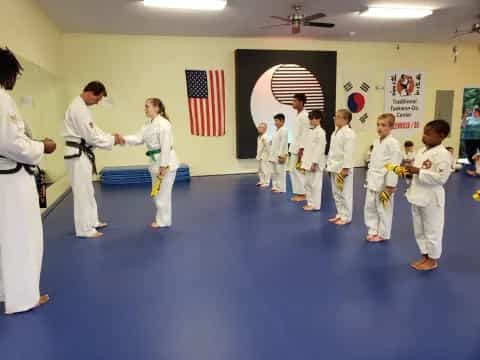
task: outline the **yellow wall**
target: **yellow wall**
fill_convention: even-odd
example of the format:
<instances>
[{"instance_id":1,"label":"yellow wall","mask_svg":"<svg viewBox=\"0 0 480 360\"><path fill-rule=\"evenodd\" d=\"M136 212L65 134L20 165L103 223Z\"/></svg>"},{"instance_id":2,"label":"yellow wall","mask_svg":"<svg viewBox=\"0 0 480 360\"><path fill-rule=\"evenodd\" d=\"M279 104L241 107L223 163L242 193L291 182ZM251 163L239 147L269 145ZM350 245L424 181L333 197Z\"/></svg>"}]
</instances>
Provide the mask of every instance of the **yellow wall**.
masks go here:
<instances>
[{"instance_id":1,"label":"yellow wall","mask_svg":"<svg viewBox=\"0 0 480 360\"><path fill-rule=\"evenodd\" d=\"M458 121L461 110L462 93L465 85L480 84L479 52L475 46L461 46L461 54L457 64L453 64L450 44L402 44L400 52L396 50L395 44L384 43L333 42L311 40L243 38L194 38L106 35L66 34L63 39L64 55L64 74L68 89L67 94L71 97L75 96L86 82L93 79L99 79L105 82L114 101L114 107L100 107L94 111L98 124L109 132L131 133L143 124L143 101L150 96L158 96L164 100L174 125L176 145L180 158L191 166L193 175L232 173L252 170L256 167L254 161L238 161L235 156L235 110L234 49L336 50L338 55L337 107L343 107L344 95L343 82L350 79L351 74L363 74L362 80L383 87L385 70L405 69L422 70L426 72L425 121L433 118L436 89L455 90L454 124L451 144L458 146L459 129ZM227 136L220 138L190 137L184 69L210 69L223 68L226 76ZM146 162L143 148L131 149L118 149L112 152L97 152L100 165L117 165L142 164ZM375 136L374 121L366 131L360 133L356 165L362 165L364 154ZM373 90L370 96L370 114L377 114L383 111L384 101L383 90ZM421 137L419 132L414 140L418 143Z\"/></svg>"},{"instance_id":2,"label":"yellow wall","mask_svg":"<svg viewBox=\"0 0 480 360\"><path fill-rule=\"evenodd\" d=\"M2 21L0 21L0 46L7 46L17 54L53 73L56 73L60 59L61 39L62 34L54 24L49 19L39 6L35 0L0 0L0 10L2 17Z\"/></svg>"},{"instance_id":3,"label":"yellow wall","mask_svg":"<svg viewBox=\"0 0 480 360\"><path fill-rule=\"evenodd\" d=\"M59 65L61 61L62 33L40 8L35 0L0 0L0 7L3 20L0 24L0 46L7 46L15 53L24 68L23 76L19 80L12 94L16 101L22 115L32 128L34 137L40 139L47 136L56 140L59 145L59 150L53 155L45 157L41 165L46 172L50 180L56 181L66 174L63 163L62 147L59 135L59 129L66 103ZM32 105L23 106L20 101L22 97L32 97Z\"/></svg>"}]
</instances>

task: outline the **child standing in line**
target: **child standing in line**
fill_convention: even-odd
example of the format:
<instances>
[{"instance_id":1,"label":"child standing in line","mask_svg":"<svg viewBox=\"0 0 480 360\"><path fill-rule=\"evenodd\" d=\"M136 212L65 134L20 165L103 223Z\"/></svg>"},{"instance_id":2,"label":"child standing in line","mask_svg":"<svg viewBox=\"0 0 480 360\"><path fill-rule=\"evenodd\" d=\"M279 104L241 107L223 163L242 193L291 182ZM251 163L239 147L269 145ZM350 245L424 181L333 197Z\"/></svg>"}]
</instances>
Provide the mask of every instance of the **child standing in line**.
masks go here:
<instances>
[{"instance_id":1,"label":"child standing in line","mask_svg":"<svg viewBox=\"0 0 480 360\"><path fill-rule=\"evenodd\" d=\"M345 225L351 222L353 210L353 163L356 139L356 135L349 125L352 119L352 113L344 108L336 112L335 119L335 123L336 129L331 137L330 148L327 163L327 170L330 174L332 187L333 196L336 204L337 214L328 221L337 225Z\"/></svg>"},{"instance_id":2,"label":"child standing in line","mask_svg":"<svg viewBox=\"0 0 480 360\"><path fill-rule=\"evenodd\" d=\"M284 127L285 117L283 114L276 114L274 118L276 130L272 138L271 148L269 160L272 167L272 192L277 193L286 193L286 163L288 156L288 130Z\"/></svg>"},{"instance_id":3,"label":"child standing in line","mask_svg":"<svg viewBox=\"0 0 480 360\"><path fill-rule=\"evenodd\" d=\"M381 242L390 239L394 205L394 194L398 180L398 176L394 172L390 172L385 169L385 164L400 165L403 157L400 144L391 134L395 121L395 116L390 113L386 113L379 116L377 120L377 131L379 138L374 142L370 165L367 175L366 194L364 213L365 222L368 232L366 239L370 242Z\"/></svg>"},{"instance_id":4,"label":"child standing in line","mask_svg":"<svg viewBox=\"0 0 480 360\"><path fill-rule=\"evenodd\" d=\"M325 167L326 134L321 125L323 118L323 113L319 110L312 110L309 114L311 129L307 134L304 143L304 150L302 160L302 167L305 171L305 186L307 205L302 208L306 211L318 211L321 207L321 202L323 179L323 171Z\"/></svg>"},{"instance_id":5,"label":"child standing in line","mask_svg":"<svg viewBox=\"0 0 480 360\"><path fill-rule=\"evenodd\" d=\"M259 180L255 186L265 188L269 187L271 178L271 168L269 160L270 150L270 144L269 144L266 132L267 130L267 125L264 121L258 125L257 130L258 134L257 141L257 154L256 158L258 162L258 174Z\"/></svg>"},{"instance_id":6,"label":"child standing in line","mask_svg":"<svg viewBox=\"0 0 480 360\"><path fill-rule=\"evenodd\" d=\"M415 157L414 143L412 141L408 140L404 142L404 146L403 163L406 164L413 164Z\"/></svg>"},{"instance_id":7,"label":"child standing in line","mask_svg":"<svg viewBox=\"0 0 480 360\"><path fill-rule=\"evenodd\" d=\"M445 201L445 191L443 187L451 174L451 155L442 144L443 140L450 134L450 127L447 121L441 120L435 120L426 124L422 140L425 146L416 154L414 164L406 166L407 171L413 175L412 183L407 192L407 199L411 204L415 237L422 256L419 260L413 262L409 265L418 271L427 271L436 269L442 252L442 243L444 223Z\"/></svg>"}]
</instances>

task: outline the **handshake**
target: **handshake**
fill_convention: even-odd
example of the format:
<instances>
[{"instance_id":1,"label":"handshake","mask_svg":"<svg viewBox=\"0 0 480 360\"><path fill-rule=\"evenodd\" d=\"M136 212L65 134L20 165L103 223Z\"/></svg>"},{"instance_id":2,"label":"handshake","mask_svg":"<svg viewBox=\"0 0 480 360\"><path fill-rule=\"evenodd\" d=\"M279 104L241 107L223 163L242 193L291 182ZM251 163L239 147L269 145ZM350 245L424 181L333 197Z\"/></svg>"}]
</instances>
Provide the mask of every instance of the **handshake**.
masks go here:
<instances>
[{"instance_id":1,"label":"handshake","mask_svg":"<svg viewBox=\"0 0 480 360\"><path fill-rule=\"evenodd\" d=\"M125 145L125 140L122 135L121 135L117 133L113 134L115 141L114 140L114 145Z\"/></svg>"}]
</instances>

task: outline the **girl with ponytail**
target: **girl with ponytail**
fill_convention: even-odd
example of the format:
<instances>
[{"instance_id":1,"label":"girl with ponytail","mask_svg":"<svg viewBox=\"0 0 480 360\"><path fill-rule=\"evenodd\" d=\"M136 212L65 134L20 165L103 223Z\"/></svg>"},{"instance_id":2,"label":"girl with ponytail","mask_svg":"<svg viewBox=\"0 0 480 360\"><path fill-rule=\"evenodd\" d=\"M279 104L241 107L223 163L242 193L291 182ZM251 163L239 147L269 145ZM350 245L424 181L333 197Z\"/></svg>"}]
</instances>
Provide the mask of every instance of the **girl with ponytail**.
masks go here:
<instances>
[{"instance_id":1,"label":"girl with ponytail","mask_svg":"<svg viewBox=\"0 0 480 360\"><path fill-rule=\"evenodd\" d=\"M170 227L172 224L172 191L178 165L176 154L173 148L173 140L172 127L163 102L157 98L148 98L145 104L145 114L149 120L135 135L124 136L124 140L127 145L138 145L145 144L147 148L146 156L148 157L150 166L149 170L152 178L152 186L160 184L156 191L152 191L152 195L156 208L156 214L155 219L151 225L152 228Z\"/></svg>"}]
</instances>

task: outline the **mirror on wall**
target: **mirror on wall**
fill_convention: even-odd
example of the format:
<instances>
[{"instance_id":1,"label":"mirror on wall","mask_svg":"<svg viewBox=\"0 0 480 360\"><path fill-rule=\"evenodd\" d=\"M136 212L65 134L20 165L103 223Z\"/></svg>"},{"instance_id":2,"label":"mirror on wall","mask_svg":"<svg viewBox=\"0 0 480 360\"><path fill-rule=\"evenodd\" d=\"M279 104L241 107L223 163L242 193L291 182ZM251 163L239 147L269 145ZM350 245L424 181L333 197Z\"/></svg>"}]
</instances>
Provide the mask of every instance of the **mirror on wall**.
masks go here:
<instances>
[{"instance_id":1,"label":"mirror on wall","mask_svg":"<svg viewBox=\"0 0 480 360\"><path fill-rule=\"evenodd\" d=\"M63 158L63 151L62 140L60 136L61 126L65 109L64 93L60 79L55 75L23 58L18 57L24 69L22 76L18 80L14 89L11 93L23 118L31 129L33 138L40 139L47 137L54 139L57 143L57 150L52 156L44 157L40 166L45 171L47 182L51 184L55 182L66 174Z\"/></svg>"},{"instance_id":2,"label":"mirror on wall","mask_svg":"<svg viewBox=\"0 0 480 360\"><path fill-rule=\"evenodd\" d=\"M462 159L462 163L466 166L468 172L474 175L474 172L480 170L478 164L480 156L480 86L478 87L469 87L464 89L461 126L460 139L460 151L459 158Z\"/></svg>"}]
</instances>

